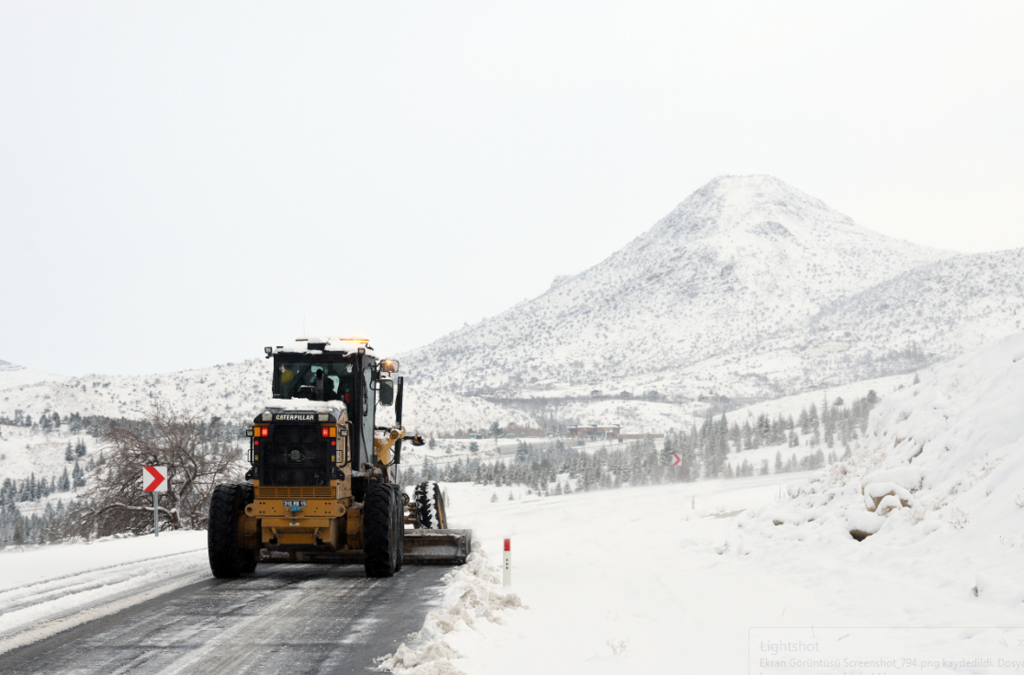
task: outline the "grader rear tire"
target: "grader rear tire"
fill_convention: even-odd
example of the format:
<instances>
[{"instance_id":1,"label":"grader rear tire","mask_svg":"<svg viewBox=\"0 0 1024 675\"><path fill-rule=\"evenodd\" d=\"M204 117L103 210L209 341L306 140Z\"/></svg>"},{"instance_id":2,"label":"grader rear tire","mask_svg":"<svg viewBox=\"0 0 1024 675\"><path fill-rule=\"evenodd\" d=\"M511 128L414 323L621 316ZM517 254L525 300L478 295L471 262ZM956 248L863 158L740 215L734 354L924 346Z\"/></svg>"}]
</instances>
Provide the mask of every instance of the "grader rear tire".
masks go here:
<instances>
[{"instance_id":1,"label":"grader rear tire","mask_svg":"<svg viewBox=\"0 0 1024 675\"><path fill-rule=\"evenodd\" d=\"M216 578L230 579L239 577L244 570L242 553L237 544L237 529L239 516L244 507L244 499L242 487L236 484L220 484L215 489L211 499L208 529L208 549L211 571Z\"/></svg>"},{"instance_id":2,"label":"grader rear tire","mask_svg":"<svg viewBox=\"0 0 1024 675\"><path fill-rule=\"evenodd\" d=\"M440 487L436 482L430 481L417 484L415 491L417 508L421 525L427 529L447 529L447 521L443 497Z\"/></svg>"},{"instance_id":3,"label":"grader rear tire","mask_svg":"<svg viewBox=\"0 0 1024 675\"><path fill-rule=\"evenodd\" d=\"M364 565L367 576L377 578L393 576L397 563L397 536L395 524L394 492L389 485L378 483L370 483L367 487L363 507Z\"/></svg>"}]
</instances>

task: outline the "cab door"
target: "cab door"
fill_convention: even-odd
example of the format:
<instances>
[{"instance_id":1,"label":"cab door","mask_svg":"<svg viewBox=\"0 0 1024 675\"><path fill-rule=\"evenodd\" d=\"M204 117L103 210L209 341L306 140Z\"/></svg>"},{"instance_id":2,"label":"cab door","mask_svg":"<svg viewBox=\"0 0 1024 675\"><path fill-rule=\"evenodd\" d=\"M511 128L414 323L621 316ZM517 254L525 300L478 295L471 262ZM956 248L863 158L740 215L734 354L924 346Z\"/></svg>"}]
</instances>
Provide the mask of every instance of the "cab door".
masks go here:
<instances>
[{"instance_id":1,"label":"cab door","mask_svg":"<svg viewBox=\"0 0 1024 675\"><path fill-rule=\"evenodd\" d=\"M374 453L375 393L373 389L373 362L369 359L362 359L361 364L363 377L359 401L359 413L360 413L362 457L360 461L367 464L374 464L376 460Z\"/></svg>"}]
</instances>

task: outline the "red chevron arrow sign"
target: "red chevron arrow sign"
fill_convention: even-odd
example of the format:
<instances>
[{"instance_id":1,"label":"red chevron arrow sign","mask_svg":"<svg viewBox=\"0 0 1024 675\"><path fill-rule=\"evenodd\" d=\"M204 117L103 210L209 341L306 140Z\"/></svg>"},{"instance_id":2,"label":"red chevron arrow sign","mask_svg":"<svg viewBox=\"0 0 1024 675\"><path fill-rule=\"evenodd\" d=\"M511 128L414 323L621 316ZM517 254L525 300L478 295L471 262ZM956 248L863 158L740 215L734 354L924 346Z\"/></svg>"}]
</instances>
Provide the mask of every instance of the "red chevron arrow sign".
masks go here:
<instances>
[{"instance_id":1,"label":"red chevron arrow sign","mask_svg":"<svg viewBox=\"0 0 1024 675\"><path fill-rule=\"evenodd\" d=\"M673 454L672 456L671 465L674 466L680 466L682 458L679 454Z\"/></svg>"},{"instance_id":2,"label":"red chevron arrow sign","mask_svg":"<svg viewBox=\"0 0 1024 675\"><path fill-rule=\"evenodd\" d=\"M143 489L147 492L167 492L167 466L145 466L143 469Z\"/></svg>"}]
</instances>

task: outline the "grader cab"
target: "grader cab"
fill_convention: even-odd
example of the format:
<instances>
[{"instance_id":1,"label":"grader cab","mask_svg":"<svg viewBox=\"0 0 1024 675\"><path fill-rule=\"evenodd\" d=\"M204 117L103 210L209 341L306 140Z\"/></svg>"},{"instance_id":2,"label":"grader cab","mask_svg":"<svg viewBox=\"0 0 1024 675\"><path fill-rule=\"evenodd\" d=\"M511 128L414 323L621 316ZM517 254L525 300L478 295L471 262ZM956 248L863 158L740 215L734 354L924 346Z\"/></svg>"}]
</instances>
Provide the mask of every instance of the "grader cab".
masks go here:
<instances>
[{"instance_id":1,"label":"grader cab","mask_svg":"<svg viewBox=\"0 0 1024 675\"><path fill-rule=\"evenodd\" d=\"M406 563L464 564L471 547L471 530L448 530L443 494L435 483L420 483L409 496L398 482L403 441L422 446L422 437L408 435L402 424L403 377L397 376L399 362L390 359L378 360L366 340L317 339L307 338L286 347L266 347L266 356L273 359L272 400L246 431L250 439L248 483L218 485L211 499L208 547L213 576L230 579L254 570L260 560L303 562L362 562L369 577L390 577ZM375 426L378 406L394 406L394 426Z\"/></svg>"}]
</instances>

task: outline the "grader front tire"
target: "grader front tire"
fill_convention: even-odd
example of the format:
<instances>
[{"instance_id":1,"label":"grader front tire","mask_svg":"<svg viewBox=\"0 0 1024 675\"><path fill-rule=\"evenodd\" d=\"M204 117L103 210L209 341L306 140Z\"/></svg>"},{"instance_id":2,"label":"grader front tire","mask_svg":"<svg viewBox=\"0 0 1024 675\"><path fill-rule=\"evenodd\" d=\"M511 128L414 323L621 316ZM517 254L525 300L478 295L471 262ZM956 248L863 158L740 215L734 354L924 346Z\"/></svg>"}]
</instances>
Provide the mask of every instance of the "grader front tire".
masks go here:
<instances>
[{"instance_id":1,"label":"grader front tire","mask_svg":"<svg viewBox=\"0 0 1024 675\"><path fill-rule=\"evenodd\" d=\"M363 506L364 566L368 577L392 577L397 567L397 540L394 492L390 486L378 483L370 483L367 488Z\"/></svg>"}]
</instances>

